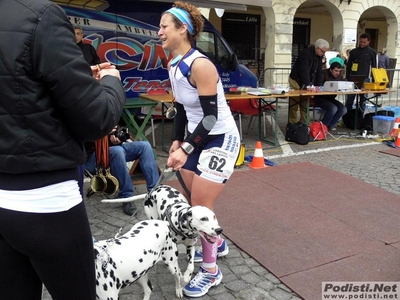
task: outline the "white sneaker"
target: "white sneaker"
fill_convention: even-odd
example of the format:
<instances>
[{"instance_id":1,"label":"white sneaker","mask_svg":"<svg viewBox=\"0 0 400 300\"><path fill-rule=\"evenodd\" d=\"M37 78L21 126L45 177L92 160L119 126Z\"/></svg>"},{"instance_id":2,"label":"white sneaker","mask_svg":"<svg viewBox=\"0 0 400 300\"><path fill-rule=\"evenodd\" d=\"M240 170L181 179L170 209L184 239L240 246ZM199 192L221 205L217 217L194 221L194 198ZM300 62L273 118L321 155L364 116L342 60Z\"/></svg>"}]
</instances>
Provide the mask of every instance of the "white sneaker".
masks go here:
<instances>
[{"instance_id":1,"label":"white sneaker","mask_svg":"<svg viewBox=\"0 0 400 300\"><path fill-rule=\"evenodd\" d=\"M223 277L221 271L217 265L217 270L216 274L212 274L207 270L202 267L201 266L199 271L193 279L183 288L183 292L185 296L191 297L195 298L200 297L208 293L209 289L214 286L217 286L221 282Z\"/></svg>"}]
</instances>

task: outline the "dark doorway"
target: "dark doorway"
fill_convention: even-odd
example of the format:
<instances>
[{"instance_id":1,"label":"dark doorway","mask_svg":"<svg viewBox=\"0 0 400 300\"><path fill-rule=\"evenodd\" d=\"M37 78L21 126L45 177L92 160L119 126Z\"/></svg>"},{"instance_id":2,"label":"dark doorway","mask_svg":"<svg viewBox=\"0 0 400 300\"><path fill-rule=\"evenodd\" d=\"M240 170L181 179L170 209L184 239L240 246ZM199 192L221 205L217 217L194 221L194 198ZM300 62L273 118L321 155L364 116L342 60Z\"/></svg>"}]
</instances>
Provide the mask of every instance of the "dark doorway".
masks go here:
<instances>
[{"instance_id":1,"label":"dark doorway","mask_svg":"<svg viewBox=\"0 0 400 300\"><path fill-rule=\"evenodd\" d=\"M364 32L369 34L371 38L370 41L369 46L379 52L379 49L377 49L377 46L379 34L379 30L377 29L366 28Z\"/></svg>"},{"instance_id":2,"label":"dark doorway","mask_svg":"<svg viewBox=\"0 0 400 300\"><path fill-rule=\"evenodd\" d=\"M294 18L293 27L292 53L292 65L293 65L301 51L310 45L310 35L311 23L311 19L303 18Z\"/></svg>"},{"instance_id":3,"label":"dark doorway","mask_svg":"<svg viewBox=\"0 0 400 300\"><path fill-rule=\"evenodd\" d=\"M260 15L245 14L225 13L222 18L222 29L221 27L222 34L240 60L260 60Z\"/></svg>"}]
</instances>

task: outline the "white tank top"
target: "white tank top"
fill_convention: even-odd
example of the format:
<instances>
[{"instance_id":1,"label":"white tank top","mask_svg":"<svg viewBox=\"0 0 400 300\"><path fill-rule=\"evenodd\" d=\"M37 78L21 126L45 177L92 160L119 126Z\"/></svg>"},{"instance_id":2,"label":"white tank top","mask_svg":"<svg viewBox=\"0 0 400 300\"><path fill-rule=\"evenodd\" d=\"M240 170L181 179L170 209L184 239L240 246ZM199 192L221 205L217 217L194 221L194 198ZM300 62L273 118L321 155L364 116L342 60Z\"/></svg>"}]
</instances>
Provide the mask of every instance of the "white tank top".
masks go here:
<instances>
[{"instance_id":1,"label":"white tank top","mask_svg":"<svg viewBox=\"0 0 400 300\"><path fill-rule=\"evenodd\" d=\"M176 61L171 64L169 71L169 76L174 96L177 102L183 105L185 109L188 121L188 128L189 132L193 132L204 116L201 106L198 93L197 88L192 85L189 80L191 66L194 60L198 58L208 58L197 50L191 49L187 55L180 62ZM236 126L234 119L225 98L224 91L220 77L217 83L217 92L218 118L215 125L209 134L212 135L222 134L228 132Z\"/></svg>"}]
</instances>

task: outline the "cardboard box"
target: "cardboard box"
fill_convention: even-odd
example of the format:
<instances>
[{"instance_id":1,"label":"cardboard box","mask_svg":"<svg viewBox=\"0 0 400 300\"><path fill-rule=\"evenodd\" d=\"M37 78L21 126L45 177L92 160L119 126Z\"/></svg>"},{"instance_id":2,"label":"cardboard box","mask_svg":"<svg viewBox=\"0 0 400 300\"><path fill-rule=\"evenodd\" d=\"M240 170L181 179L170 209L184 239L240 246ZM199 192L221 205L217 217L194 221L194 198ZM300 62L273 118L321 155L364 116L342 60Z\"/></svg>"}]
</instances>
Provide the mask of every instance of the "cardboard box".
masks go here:
<instances>
[{"instance_id":1,"label":"cardboard box","mask_svg":"<svg viewBox=\"0 0 400 300\"><path fill-rule=\"evenodd\" d=\"M364 83L364 89L367 90L385 90L389 82L386 70L383 68L372 68L372 73L374 81L373 83Z\"/></svg>"}]
</instances>

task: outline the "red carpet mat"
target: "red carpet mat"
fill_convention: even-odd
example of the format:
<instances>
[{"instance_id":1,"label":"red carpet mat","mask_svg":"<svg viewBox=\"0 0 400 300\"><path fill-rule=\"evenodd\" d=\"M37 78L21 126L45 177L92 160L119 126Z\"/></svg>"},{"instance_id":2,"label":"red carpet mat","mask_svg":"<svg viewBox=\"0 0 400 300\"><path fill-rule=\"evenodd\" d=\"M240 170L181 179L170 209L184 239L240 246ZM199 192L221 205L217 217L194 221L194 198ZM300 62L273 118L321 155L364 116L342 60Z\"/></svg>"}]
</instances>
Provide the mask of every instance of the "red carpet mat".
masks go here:
<instances>
[{"instance_id":1,"label":"red carpet mat","mask_svg":"<svg viewBox=\"0 0 400 300\"><path fill-rule=\"evenodd\" d=\"M308 300L321 299L321 289L322 281L400 281L400 197L341 173L312 163L300 163L296 164L283 165L257 170L235 172L215 205L216 214L226 236L240 248L251 256L303 298Z\"/></svg>"},{"instance_id":2,"label":"red carpet mat","mask_svg":"<svg viewBox=\"0 0 400 300\"><path fill-rule=\"evenodd\" d=\"M384 150L380 151L381 153L388 154L400 157L400 148L393 148L389 150Z\"/></svg>"}]
</instances>

